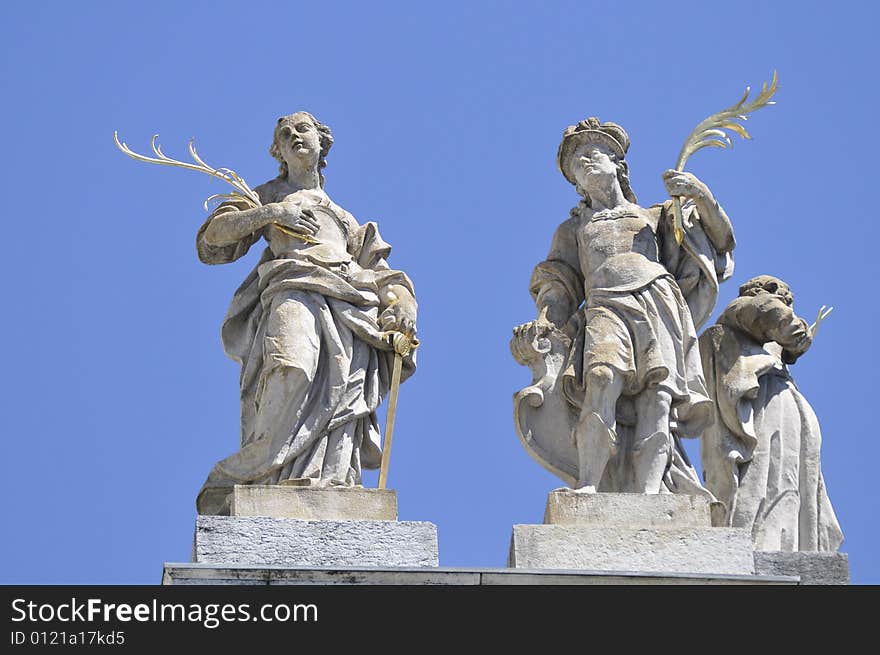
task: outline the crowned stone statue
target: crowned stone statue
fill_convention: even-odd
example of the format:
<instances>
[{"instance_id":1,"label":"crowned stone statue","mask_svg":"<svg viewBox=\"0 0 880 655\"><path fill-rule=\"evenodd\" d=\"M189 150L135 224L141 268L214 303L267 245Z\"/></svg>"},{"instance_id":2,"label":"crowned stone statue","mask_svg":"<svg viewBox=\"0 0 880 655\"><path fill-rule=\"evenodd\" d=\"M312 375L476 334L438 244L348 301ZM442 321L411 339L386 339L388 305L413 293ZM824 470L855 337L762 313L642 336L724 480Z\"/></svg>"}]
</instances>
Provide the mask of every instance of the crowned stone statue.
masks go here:
<instances>
[{"instance_id":1,"label":"crowned stone statue","mask_svg":"<svg viewBox=\"0 0 880 655\"><path fill-rule=\"evenodd\" d=\"M626 155L631 141L623 127L591 117L565 129L557 158L559 169L582 198L554 233L547 258L535 267L528 287L537 307L538 319L515 328L510 350L518 362L531 368L534 382L514 396L516 429L528 453L577 492L681 493L708 496L682 446L682 438L697 437L712 420L713 406L704 382L696 331L707 320L716 304L718 285L732 274L735 241L731 222L706 185L690 173L670 170L662 176L670 196L686 198L683 208L684 236L680 243L675 239L672 200L645 208L639 205L630 184Z\"/></svg>"}]
</instances>

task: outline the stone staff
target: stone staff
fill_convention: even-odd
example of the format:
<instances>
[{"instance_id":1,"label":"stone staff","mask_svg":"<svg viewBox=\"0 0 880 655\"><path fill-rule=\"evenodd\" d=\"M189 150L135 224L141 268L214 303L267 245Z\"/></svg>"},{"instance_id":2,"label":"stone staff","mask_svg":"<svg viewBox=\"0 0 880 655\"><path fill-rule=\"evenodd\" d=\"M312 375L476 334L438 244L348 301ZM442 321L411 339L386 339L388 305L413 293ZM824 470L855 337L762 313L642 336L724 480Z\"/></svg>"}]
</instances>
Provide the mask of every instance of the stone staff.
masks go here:
<instances>
[{"instance_id":1,"label":"stone staff","mask_svg":"<svg viewBox=\"0 0 880 655\"><path fill-rule=\"evenodd\" d=\"M388 408L386 418L385 441L383 445L378 488L384 490L387 486L387 480L393 434L394 423L396 415L397 401L402 369L403 358L419 346L419 340L414 337L401 332L392 332L387 336L395 352Z\"/></svg>"}]
</instances>

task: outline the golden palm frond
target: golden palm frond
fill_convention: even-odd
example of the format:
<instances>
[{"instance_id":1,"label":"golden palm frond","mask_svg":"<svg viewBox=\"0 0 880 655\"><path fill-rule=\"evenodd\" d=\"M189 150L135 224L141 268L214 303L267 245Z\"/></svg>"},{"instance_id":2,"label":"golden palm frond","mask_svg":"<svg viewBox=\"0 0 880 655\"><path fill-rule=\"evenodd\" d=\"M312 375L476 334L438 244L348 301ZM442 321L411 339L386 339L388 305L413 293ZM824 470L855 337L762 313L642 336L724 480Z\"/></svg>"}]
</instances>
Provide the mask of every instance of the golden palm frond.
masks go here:
<instances>
[{"instance_id":1,"label":"golden palm frond","mask_svg":"<svg viewBox=\"0 0 880 655\"><path fill-rule=\"evenodd\" d=\"M195 164L176 160L165 155L157 141L158 134L153 136L151 140L151 149L156 156L152 157L139 154L133 151L123 142L119 140L118 133L114 130L114 140L119 150L133 159L150 163L166 165L201 172L222 180L231 185L236 190L227 194L216 194L209 197L204 203L205 209L209 211L209 204L212 200L243 202L249 207L260 207L261 203L258 194L233 170L223 167L216 169L208 165L198 154L195 148L193 138L188 142L188 149Z\"/></svg>"},{"instance_id":2,"label":"golden palm frond","mask_svg":"<svg viewBox=\"0 0 880 655\"><path fill-rule=\"evenodd\" d=\"M114 130L114 141L119 150L135 160L187 169L204 173L224 181L233 187L234 191L223 194L215 194L207 198L204 203L205 210L210 211L210 203L215 202L220 203L225 202L244 203L247 208L254 208L262 206L259 196L244 180L241 176L231 169L224 167L215 169L207 164L196 151L193 138L189 140L188 147L189 152L195 164L173 159L164 154L157 140L158 134L154 135L151 140L151 148L156 157L138 154L130 149L125 143L119 140L118 133ZM318 243L316 239L308 235L296 232L286 226L274 223L279 230L288 235L308 243ZM234 209L228 205L228 208L220 208L220 212Z\"/></svg>"},{"instance_id":3,"label":"golden palm frond","mask_svg":"<svg viewBox=\"0 0 880 655\"><path fill-rule=\"evenodd\" d=\"M771 99L777 90L778 84L778 76L775 70L770 83L764 83L760 93L752 102L746 103L751 90L748 86L741 99L734 105L710 116L698 124L687 138L679 154L675 169L681 171L689 157L702 148L711 147L727 148L732 147L732 141L724 130L729 130L748 140L752 138L744 127L737 120L747 121L747 115L763 107L775 104Z\"/></svg>"},{"instance_id":4,"label":"golden palm frond","mask_svg":"<svg viewBox=\"0 0 880 655\"><path fill-rule=\"evenodd\" d=\"M758 96L752 101L747 103L751 91L751 87L746 87L744 94L735 105L711 115L699 123L685 140L675 166L675 170L683 171L685 164L691 155L706 147L729 148L734 144L725 130L729 130L748 140L752 138L744 126L736 121L747 121L747 115L763 107L775 104L771 99L778 88L778 76L775 69L770 83L765 82ZM684 235L681 203L678 197L673 197L674 219L674 233L677 243L681 245Z\"/></svg>"}]
</instances>

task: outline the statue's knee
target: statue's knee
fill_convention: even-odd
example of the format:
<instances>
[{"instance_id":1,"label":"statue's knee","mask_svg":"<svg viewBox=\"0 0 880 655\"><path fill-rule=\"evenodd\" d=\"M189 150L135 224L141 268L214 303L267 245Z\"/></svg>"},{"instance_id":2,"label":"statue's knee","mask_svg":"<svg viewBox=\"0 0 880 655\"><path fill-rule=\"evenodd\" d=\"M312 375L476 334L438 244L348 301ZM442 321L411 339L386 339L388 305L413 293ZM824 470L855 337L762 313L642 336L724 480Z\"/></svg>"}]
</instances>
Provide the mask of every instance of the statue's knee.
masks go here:
<instances>
[{"instance_id":1,"label":"statue's knee","mask_svg":"<svg viewBox=\"0 0 880 655\"><path fill-rule=\"evenodd\" d=\"M633 453L647 453L650 455L668 455L672 453L673 445L671 435L665 432L656 432L648 436L637 440L633 445Z\"/></svg>"},{"instance_id":2,"label":"statue's knee","mask_svg":"<svg viewBox=\"0 0 880 655\"><path fill-rule=\"evenodd\" d=\"M607 366L594 366L587 372L585 381L588 389L604 389L609 387L614 383L615 375L614 370Z\"/></svg>"}]
</instances>

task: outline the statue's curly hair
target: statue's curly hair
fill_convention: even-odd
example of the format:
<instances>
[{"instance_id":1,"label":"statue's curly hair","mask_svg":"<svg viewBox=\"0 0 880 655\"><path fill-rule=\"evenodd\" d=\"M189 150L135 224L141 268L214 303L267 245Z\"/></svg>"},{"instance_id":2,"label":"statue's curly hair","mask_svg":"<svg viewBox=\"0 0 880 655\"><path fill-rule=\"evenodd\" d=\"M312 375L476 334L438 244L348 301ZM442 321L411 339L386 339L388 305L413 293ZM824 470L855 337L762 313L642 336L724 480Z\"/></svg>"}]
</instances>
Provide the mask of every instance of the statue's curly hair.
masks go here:
<instances>
[{"instance_id":1,"label":"statue's curly hair","mask_svg":"<svg viewBox=\"0 0 880 655\"><path fill-rule=\"evenodd\" d=\"M779 296L788 306L792 306L794 298L790 288L787 283L776 277L769 275L760 275L750 279L739 287L739 296L755 296L761 293L767 293Z\"/></svg>"},{"instance_id":2,"label":"statue's curly hair","mask_svg":"<svg viewBox=\"0 0 880 655\"><path fill-rule=\"evenodd\" d=\"M278 143L282 129L292 123L293 116L297 114L303 114L309 117L316 129L319 135L319 141L321 149L318 165L318 170L321 188L323 187L325 179L321 170L327 166L326 157L330 148L334 142L330 127L320 122L309 112L301 111L281 117L278 120L274 131L273 140L269 150L270 155L275 159L280 162L279 171L279 177L286 178L289 172L287 164L282 157Z\"/></svg>"}]
</instances>

